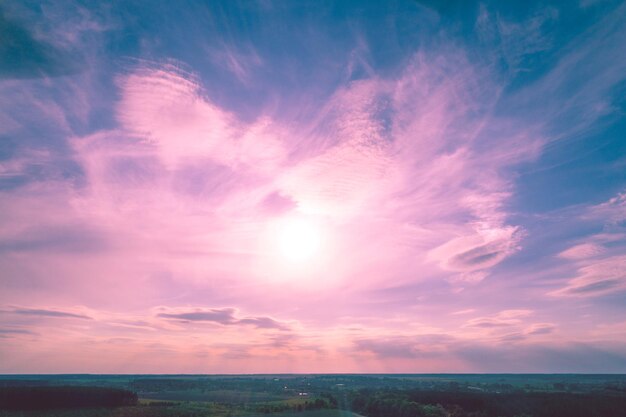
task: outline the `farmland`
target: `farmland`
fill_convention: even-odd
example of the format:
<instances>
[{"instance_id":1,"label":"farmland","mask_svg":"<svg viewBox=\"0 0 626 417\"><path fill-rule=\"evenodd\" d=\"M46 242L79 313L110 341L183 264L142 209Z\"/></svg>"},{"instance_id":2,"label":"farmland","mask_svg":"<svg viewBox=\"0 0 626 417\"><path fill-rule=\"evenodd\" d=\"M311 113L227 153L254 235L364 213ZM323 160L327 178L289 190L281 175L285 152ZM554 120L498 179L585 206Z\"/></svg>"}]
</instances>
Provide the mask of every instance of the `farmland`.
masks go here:
<instances>
[{"instance_id":1,"label":"farmland","mask_svg":"<svg viewBox=\"0 0 626 417\"><path fill-rule=\"evenodd\" d=\"M371 417L508 417L531 416L536 417L617 416L626 406L626 375L513 375L471 374L369 375L329 374L325 375L12 375L0 376L0 417L257 417L270 415L274 417L354 417L360 415Z\"/></svg>"}]
</instances>

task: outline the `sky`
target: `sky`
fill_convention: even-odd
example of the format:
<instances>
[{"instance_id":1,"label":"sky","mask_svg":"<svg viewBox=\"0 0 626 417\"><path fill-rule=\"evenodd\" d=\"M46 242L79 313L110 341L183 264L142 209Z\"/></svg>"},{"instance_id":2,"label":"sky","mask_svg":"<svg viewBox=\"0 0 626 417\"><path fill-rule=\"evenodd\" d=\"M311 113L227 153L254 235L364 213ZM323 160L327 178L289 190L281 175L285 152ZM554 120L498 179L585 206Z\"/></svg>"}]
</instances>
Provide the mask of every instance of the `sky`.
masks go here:
<instances>
[{"instance_id":1,"label":"sky","mask_svg":"<svg viewBox=\"0 0 626 417\"><path fill-rule=\"evenodd\" d=\"M190 1L6 1L0 2L0 373L342 373L527 372L626 373L626 3L612 0L532 1Z\"/></svg>"}]
</instances>

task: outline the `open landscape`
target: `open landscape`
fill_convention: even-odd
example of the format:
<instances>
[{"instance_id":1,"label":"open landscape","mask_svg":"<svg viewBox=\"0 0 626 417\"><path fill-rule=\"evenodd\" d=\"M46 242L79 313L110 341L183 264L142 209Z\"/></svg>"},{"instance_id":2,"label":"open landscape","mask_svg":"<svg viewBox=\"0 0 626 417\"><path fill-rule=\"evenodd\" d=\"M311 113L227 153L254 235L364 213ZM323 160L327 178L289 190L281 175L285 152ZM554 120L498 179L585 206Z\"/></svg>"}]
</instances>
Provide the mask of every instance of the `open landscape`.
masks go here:
<instances>
[{"instance_id":1,"label":"open landscape","mask_svg":"<svg viewBox=\"0 0 626 417\"><path fill-rule=\"evenodd\" d=\"M7 417L43 416L48 417L212 417L258 417L271 415L277 417L524 417L614 417L621 416L626 406L626 375L607 375L433 374L429 375L365 374L286 375L54 375L5 376L0 379L0 416Z\"/></svg>"}]
</instances>

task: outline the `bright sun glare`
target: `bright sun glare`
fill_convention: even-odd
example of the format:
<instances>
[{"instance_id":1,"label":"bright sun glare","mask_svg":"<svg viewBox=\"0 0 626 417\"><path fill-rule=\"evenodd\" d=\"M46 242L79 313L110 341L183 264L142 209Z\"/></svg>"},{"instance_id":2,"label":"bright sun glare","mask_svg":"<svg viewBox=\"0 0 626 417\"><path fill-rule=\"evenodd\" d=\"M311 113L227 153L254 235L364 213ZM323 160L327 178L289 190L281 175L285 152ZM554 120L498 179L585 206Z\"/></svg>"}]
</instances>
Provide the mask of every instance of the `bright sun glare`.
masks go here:
<instances>
[{"instance_id":1,"label":"bright sun glare","mask_svg":"<svg viewBox=\"0 0 626 417\"><path fill-rule=\"evenodd\" d=\"M301 263L310 260L316 256L320 249L321 243L321 233L314 223L303 219L290 219L281 223L277 231L278 249L282 258L290 262L297 263Z\"/></svg>"}]
</instances>

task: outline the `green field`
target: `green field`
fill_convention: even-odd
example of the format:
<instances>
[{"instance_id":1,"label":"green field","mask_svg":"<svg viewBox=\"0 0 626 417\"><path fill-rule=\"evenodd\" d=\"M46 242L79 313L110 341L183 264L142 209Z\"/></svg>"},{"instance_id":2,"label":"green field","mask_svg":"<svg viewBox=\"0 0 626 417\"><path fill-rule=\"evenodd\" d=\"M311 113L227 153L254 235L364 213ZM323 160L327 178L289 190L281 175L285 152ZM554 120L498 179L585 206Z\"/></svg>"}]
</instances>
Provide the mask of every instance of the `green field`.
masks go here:
<instances>
[{"instance_id":1,"label":"green field","mask_svg":"<svg viewBox=\"0 0 626 417\"><path fill-rule=\"evenodd\" d=\"M149 393L142 393L141 397L145 399L175 401L189 401L212 402L239 404L266 402L271 402L291 399L294 396L287 394L280 394L254 391L220 390L203 391L199 390L189 390L185 391L168 391Z\"/></svg>"}]
</instances>

